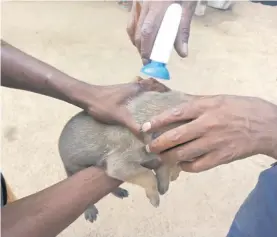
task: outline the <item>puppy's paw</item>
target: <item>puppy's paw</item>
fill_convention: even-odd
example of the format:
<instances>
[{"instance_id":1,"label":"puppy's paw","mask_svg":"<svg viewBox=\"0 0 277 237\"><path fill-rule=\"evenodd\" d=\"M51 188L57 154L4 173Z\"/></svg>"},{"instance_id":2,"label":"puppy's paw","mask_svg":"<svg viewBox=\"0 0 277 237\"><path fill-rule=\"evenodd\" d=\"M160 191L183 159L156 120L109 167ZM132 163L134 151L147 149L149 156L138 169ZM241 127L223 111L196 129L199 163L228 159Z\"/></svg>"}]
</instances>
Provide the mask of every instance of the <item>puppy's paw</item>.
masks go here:
<instances>
[{"instance_id":1,"label":"puppy's paw","mask_svg":"<svg viewBox=\"0 0 277 237\"><path fill-rule=\"evenodd\" d=\"M90 206L86 209L85 214L84 212L85 218L86 220L91 222L92 224L95 220L96 221L98 214L99 213L97 208L93 205L91 206Z\"/></svg>"},{"instance_id":2,"label":"puppy's paw","mask_svg":"<svg viewBox=\"0 0 277 237\"><path fill-rule=\"evenodd\" d=\"M128 197L129 195L128 191L122 188L118 188L112 192L115 196L122 199Z\"/></svg>"}]
</instances>

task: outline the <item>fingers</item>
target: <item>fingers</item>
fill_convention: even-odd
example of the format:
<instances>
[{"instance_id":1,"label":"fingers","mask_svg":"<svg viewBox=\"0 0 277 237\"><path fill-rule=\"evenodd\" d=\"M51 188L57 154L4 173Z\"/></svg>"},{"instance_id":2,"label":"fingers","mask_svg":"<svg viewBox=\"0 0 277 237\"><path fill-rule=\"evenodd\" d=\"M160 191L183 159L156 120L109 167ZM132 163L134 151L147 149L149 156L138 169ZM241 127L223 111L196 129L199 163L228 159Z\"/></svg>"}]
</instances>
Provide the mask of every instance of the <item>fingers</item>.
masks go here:
<instances>
[{"instance_id":1,"label":"fingers","mask_svg":"<svg viewBox=\"0 0 277 237\"><path fill-rule=\"evenodd\" d=\"M223 105L224 103L224 96L191 96L192 98L188 101L185 102L174 108L165 111L159 115L153 117L150 121L143 124L141 128L143 132L155 131L156 130L172 123L179 122L187 122L197 118L201 115L208 111ZM202 123L205 124L205 122Z\"/></svg>"},{"instance_id":2,"label":"fingers","mask_svg":"<svg viewBox=\"0 0 277 237\"><path fill-rule=\"evenodd\" d=\"M127 31L131 42L135 45L139 52L142 58L143 64L147 64L149 61L151 52L165 12L172 1L164 1L160 2L152 1L143 1L143 4L137 1L132 4L131 16L130 20L127 26ZM197 2L198 1L182 1L183 10L182 17L177 36L175 42L175 48L180 57L185 57L188 55L188 43L190 28L191 20L193 16Z\"/></svg>"},{"instance_id":3,"label":"fingers","mask_svg":"<svg viewBox=\"0 0 277 237\"><path fill-rule=\"evenodd\" d=\"M147 152L160 153L169 149L188 142L196 139L202 136L206 131L207 130L200 126L198 120L195 120L187 124L183 125L182 125L174 129L168 131L164 133L154 140L149 144L146 147ZM197 148L193 143L193 147L191 144L187 146L193 154L197 153L198 154L197 156L203 155L202 154L203 153L208 151L203 150L201 154L198 153ZM182 151L186 148L181 149L175 148L177 153L178 157L181 157L187 155ZM192 158L196 158L194 154Z\"/></svg>"},{"instance_id":4,"label":"fingers","mask_svg":"<svg viewBox=\"0 0 277 237\"><path fill-rule=\"evenodd\" d=\"M149 61L151 52L159 29L166 10L168 6L173 2L169 1L144 1L143 3L141 12L136 29L135 38L135 44L142 58L143 64L147 64Z\"/></svg>"},{"instance_id":5,"label":"fingers","mask_svg":"<svg viewBox=\"0 0 277 237\"><path fill-rule=\"evenodd\" d=\"M147 1L142 3L143 5L142 9L141 10L139 18L137 23L135 35L134 40L135 38L135 45L139 53L141 53L141 38L143 25L145 24L145 19L149 11L149 6L148 8L149 2Z\"/></svg>"},{"instance_id":6,"label":"fingers","mask_svg":"<svg viewBox=\"0 0 277 237\"><path fill-rule=\"evenodd\" d=\"M142 89L142 91L153 91L162 92L166 92L170 91L170 88L169 88L155 79L151 78L143 80L137 80L137 81L141 87Z\"/></svg>"},{"instance_id":7,"label":"fingers","mask_svg":"<svg viewBox=\"0 0 277 237\"><path fill-rule=\"evenodd\" d=\"M212 152L211 152L202 156L191 162L184 162L180 163L180 167L181 167L183 171L189 172L196 173L200 172L205 171L223 164L227 164L226 160L222 159L218 151L214 151Z\"/></svg>"},{"instance_id":8,"label":"fingers","mask_svg":"<svg viewBox=\"0 0 277 237\"><path fill-rule=\"evenodd\" d=\"M191 22L195 9L196 5L197 5L197 1L186 1L182 3L183 7L182 15L181 20L179 27L179 28L175 42L175 49L179 56L182 57L186 57L188 54L188 42L190 30L190 26Z\"/></svg>"},{"instance_id":9,"label":"fingers","mask_svg":"<svg viewBox=\"0 0 277 237\"><path fill-rule=\"evenodd\" d=\"M139 43L140 43L139 48L142 60L144 65L148 63L149 63L151 53L154 43L159 27L157 24L156 18L159 16L155 15L155 11L151 9L146 17L140 30L140 35L138 35Z\"/></svg>"},{"instance_id":10,"label":"fingers","mask_svg":"<svg viewBox=\"0 0 277 237\"><path fill-rule=\"evenodd\" d=\"M211 139L209 139L205 137L200 137L202 138L195 139L190 142L187 143L173 149L165 152L160 155L163 161L166 162L172 163L174 162L175 164L181 162L192 162L200 157L201 157L213 151L215 146L215 142Z\"/></svg>"},{"instance_id":11,"label":"fingers","mask_svg":"<svg viewBox=\"0 0 277 237\"><path fill-rule=\"evenodd\" d=\"M127 25L127 33L133 45L136 46L135 43L135 35L139 18L140 16L141 11L141 7L139 2L135 1L132 5L130 16L131 16Z\"/></svg>"},{"instance_id":12,"label":"fingers","mask_svg":"<svg viewBox=\"0 0 277 237\"><path fill-rule=\"evenodd\" d=\"M171 89L157 80L153 78L144 79L139 76L136 76L133 80L133 82L138 84L139 85L140 85L142 91L149 91L166 92L171 91Z\"/></svg>"},{"instance_id":13,"label":"fingers","mask_svg":"<svg viewBox=\"0 0 277 237\"><path fill-rule=\"evenodd\" d=\"M149 61L153 46L163 18L166 10L167 6L166 2L152 2L151 7L150 7L147 15L141 27L141 31L139 36L140 40L140 53L144 64L148 63Z\"/></svg>"},{"instance_id":14,"label":"fingers","mask_svg":"<svg viewBox=\"0 0 277 237\"><path fill-rule=\"evenodd\" d=\"M199 106L193 100L189 102L186 102L172 109L164 111L164 112L157 116L153 117L150 121L143 124L141 128L142 131L145 132L154 131L159 128L163 127L169 124L176 122L186 121L190 120L195 119L201 115L203 111L201 107Z\"/></svg>"}]
</instances>

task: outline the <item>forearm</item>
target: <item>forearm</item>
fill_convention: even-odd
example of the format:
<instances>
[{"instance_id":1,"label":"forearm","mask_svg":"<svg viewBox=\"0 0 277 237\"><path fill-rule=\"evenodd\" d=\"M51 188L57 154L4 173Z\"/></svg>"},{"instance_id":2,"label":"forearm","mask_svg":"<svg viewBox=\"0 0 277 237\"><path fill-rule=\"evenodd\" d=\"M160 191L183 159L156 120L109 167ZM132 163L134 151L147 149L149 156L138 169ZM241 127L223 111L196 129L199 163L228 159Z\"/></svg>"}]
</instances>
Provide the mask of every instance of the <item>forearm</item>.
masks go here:
<instances>
[{"instance_id":1,"label":"forearm","mask_svg":"<svg viewBox=\"0 0 277 237\"><path fill-rule=\"evenodd\" d=\"M69 225L82 214L90 203L95 203L121 184L121 181L115 180L105 175L104 171L93 168L88 168L59 183L37 193L19 200L2 208L2 234L6 237L54 237Z\"/></svg>"},{"instance_id":2,"label":"forearm","mask_svg":"<svg viewBox=\"0 0 277 237\"><path fill-rule=\"evenodd\" d=\"M89 89L90 96L97 92L97 88L91 85L73 78L51 66L31 56L26 54L18 49L1 40L1 80L2 86L34 92L56 98L77 106L86 110L86 105L83 98L88 92Z\"/></svg>"}]
</instances>

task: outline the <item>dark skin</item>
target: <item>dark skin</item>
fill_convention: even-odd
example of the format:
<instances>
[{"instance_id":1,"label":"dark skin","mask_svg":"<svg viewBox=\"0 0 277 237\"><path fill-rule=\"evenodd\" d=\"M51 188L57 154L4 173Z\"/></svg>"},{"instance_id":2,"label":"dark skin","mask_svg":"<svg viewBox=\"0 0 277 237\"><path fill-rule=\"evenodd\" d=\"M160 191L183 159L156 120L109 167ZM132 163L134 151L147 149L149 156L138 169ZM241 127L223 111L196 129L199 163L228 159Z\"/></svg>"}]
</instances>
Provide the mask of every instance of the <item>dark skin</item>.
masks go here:
<instances>
[{"instance_id":1,"label":"dark skin","mask_svg":"<svg viewBox=\"0 0 277 237\"><path fill-rule=\"evenodd\" d=\"M132 83L108 86L103 86L93 85L80 81L37 59L27 54L12 46L1 39L1 85L6 87L24 90L52 97L82 108L94 117L102 122L109 123L117 123L122 124L130 129L134 134L139 135L139 125L134 122L125 106L127 100L146 91L155 91L164 92L170 89L153 79L143 80L138 78Z\"/></svg>"},{"instance_id":2,"label":"dark skin","mask_svg":"<svg viewBox=\"0 0 277 237\"><path fill-rule=\"evenodd\" d=\"M2 216L1 220L2 232L3 237L52 237L57 235L81 215L90 203L96 203L106 195L121 184L121 181L115 180L105 175L104 171L92 167L81 171L67 179L39 192L16 201L3 207L1 211Z\"/></svg>"},{"instance_id":3,"label":"dark skin","mask_svg":"<svg viewBox=\"0 0 277 237\"><path fill-rule=\"evenodd\" d=\"M152 49L158 32L165 13L169 5L177 1L170 0L166 1L137 1L133 0L132 8L129 21L127 27L127 32L132 43L136 47L142 58L143 64L147 64L149 62ZM191 21L198 1L178 1L182 8L182 14L178 32L176 38L174 45L175 49L179 56L183 58L188 56L188 44L190 32L190 27Z\"/></svg>"},{"instance_id":4,"label":"dark skin","mask_svg":"<svg viewBox=\"0 0 277 237\"><path fill-rule=\"evenodd\" d=\"M153 118L142 126L142 131L153 131L170 123L183 121L184 124L163 134L148 145L146 150L156 153L160 153L165 162L170 162L179 163L183 170L187 172L199 172L207 170L217 166L258 154L264 154L273 158L277 159L277 106L274 104L259 98L242 96L222 95L216 96L192 96L190 101L180 105L180 106L165 112Z\"/></svg>"},{"instance_id":5,"label":"dark skin","mask_svg":"<svg viewBox=\"0 0 277 237\"><path fill-rule=\"evenodd\" d=\"M95 118L103 122L110 124L121 124L129 128L135 135L139 137L140 131L140 126L133 121L128 111L125 107L127 100L146 91L153 91L164 92L170 90L160 83L153 79L145 80L137 79L135 82L118 85L108 86L103 86L91 85L71 77L51 66L27 54L12 46L6 42L1 40L1 72L2 86L28 91L44 95L58 99L79 107L87 112ZM88 168L71 177L42 191L19 200L2 208L2 216L1 220L3 237L52 237L57 235L83 213L87 206L91 203L95 203L120 185L122 182L111 178L105 175L104 171L94 168Z\"/></svg>"}]
</instances>

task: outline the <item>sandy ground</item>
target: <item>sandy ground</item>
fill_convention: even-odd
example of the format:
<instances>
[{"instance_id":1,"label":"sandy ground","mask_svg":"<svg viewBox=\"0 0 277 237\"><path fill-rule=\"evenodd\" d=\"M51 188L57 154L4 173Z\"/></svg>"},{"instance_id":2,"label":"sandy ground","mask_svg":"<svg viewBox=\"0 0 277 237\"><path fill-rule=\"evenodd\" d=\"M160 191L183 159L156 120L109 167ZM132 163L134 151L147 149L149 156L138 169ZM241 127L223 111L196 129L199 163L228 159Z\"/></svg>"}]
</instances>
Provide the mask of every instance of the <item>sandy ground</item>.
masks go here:
<instances>
[{"instance_id":1,"label":"sandy ground","mask_svg":"<svg viewBox=\"0 0 277 237\"><path fill-rule=\"evenodd\" d=\"M4 39L32 55L49 63L77 78L96 84L112 84L130 81L138 72L141 64L135 49L128 40L125 30L128 13L118 7L115 3L77 2L8 2L3 4L2 34ZM59 236L63 237L116 236L122 237L137 236L165 237L206 236L221 237L225 235L235 213L241 203L255 184L260 172L270 165L273 160L262 156L256 157L199 174L182 174L178 181L172 184L169 193L162 197L160 208L154 209L145 198L143 190L137 187L126 185L130 192L130 197L125 200L119 200L110 195L97 204L100 214L98 221L94 224L87 223L82 216ZM259 96L277 103L277 69L276 65L277 45L277 9L250 3L238 3L231 12L220 12L209 9L205 17L193 19L189 59L180 59L174 52L169 67L173 77L169 85L188 93L203 94L213 94L222 93ZM57 140L64 124L78 109L70 105L35 94L7 89L2 89L2 126L3 130L2 147L2 170L20 198L42 189L63 179L65 175L57 150Z\"/></svg>"}]
</instances>

